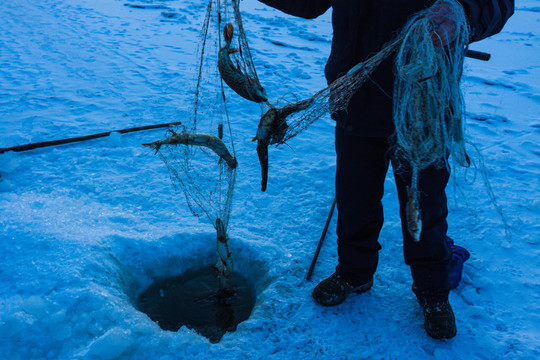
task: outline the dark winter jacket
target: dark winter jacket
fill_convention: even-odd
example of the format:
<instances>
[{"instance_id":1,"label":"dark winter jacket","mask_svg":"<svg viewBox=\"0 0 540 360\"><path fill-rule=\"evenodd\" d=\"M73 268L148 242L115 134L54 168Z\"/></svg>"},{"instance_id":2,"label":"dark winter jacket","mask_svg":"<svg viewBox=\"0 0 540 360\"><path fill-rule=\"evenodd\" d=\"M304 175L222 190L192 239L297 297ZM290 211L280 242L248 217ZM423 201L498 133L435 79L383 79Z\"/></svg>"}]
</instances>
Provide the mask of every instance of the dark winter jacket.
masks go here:
<instances>
[{"instance_id":1,"label":"dark winter jacket","mask_svg":"<svg viewBox=\"0 0 540 360\"><path fill-rule=\"evenodd\" d=\"M332 8L333 39L331 53L326 66L325 73L328 83L341 76L357 63L365 60L370 55L375 53L401 29L411 15L431 5L435 1L417 0L379 0L371 1L349 0L260 0L261 2L292 15L307 18L315 18ZM337 120L339 125L349 132L358 135L372 137L387 137L393 132L392 110L393 76L393 59L386 59L371 76L371 81L358 90L351 100L347 113L331 114ZM471 32L471 42L483 39L499 32L514 10L514 0L459 0L466 12Z\"/></svg>"}]
</instances>

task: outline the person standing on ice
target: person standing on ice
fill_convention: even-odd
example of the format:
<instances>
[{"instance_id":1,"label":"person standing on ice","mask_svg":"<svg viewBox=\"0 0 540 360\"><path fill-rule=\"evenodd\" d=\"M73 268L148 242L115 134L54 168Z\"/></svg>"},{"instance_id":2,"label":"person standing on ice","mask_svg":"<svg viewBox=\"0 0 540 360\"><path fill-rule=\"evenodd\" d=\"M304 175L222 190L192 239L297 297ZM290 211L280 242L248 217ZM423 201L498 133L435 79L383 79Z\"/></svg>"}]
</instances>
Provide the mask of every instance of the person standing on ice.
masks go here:
<instances>
[{"instance_id":1,"label":"person standing on ice","mask_svg":"<svg viewBox=\"0 0 540 360\"><path fill-rule=\"evenodd\" d=\"M425 331L433 338L446 339L454 337L457 331L453 311L448 300L452 259L452 252L447 237L447 203L445 189L450 175L446 168L429 167L420 172L418 186L423 227L419 243L414 241L406 229L405 208L407 201L407 188L411 183L411 167L392 156L389 141L394 129L392 96L394 80L393 59L386 59L371 76L371 81L362 86L353 96L346 111L330 114L337 123L335 130L335 144L337 156L336 191L338 214L337 234L338 238L338 263L335 273L317 285L312 295L318 303L328 306L340 304L350 293L361 293L371 289L378 262L378 252L381 248L378 238L383 222L382 196L383 187L390 160L393 167L400 205L405 262L410 266L413 282L412 288L423 310ZM291 15L309 19L318 17L332 7L333 38L331 52L325 70L328 83L343 75L355 65L377 52L403 27L410 16L432 5L429 18L433 25L432 39L435 46L446 46L455 38L457 15L453 4L448 1L402 0L258 0ZM499 32L514 10L514 0L459 0L470 28L470 42L481 40Z\"/></svg>"}]
</instances>

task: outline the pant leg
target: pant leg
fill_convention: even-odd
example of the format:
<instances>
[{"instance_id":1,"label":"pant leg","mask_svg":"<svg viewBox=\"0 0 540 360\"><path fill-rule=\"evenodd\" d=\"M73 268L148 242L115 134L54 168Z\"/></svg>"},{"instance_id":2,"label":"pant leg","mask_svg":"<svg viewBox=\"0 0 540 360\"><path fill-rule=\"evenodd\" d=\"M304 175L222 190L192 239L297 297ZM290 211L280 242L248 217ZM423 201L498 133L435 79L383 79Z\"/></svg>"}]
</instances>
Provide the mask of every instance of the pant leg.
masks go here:
<instances>
[{"instance_id":1,"label":"pant leg","mask_svg":"<svg viewBox=\"0 0 540 360\"><path fill-rule=\"evenodd\" d=\"M337 159L336 182L336 193L338 213L337 237L339 263L337 269L348 281L355 285L363 284L370 280L375 272L378 262L378 252L381 248L378 237L383 224L383 210L381 201L384 193L383 187L388 165L387 153L388 145L386 138L367 138L349 135L343 131L340 127L336 127L336 147Z\"/></svg>"},{"instance_id":2,"label":"pant leg","mask_svg":"<svg viewBox=\"0 0 540 360\"><path fill-rule=\"evenodd\" d=\"M405 263L410 266L415 289L419 291L434 291L440 293L449 292L449 279L452 254L451 250L446 239L447 223L446 219L448 214L445 190L450 175L446 168L440 168L430 167L420 172L418 179L419 203L422 222L422 231L419 243L415 242L407 231L406 211L407 195L406 187L411 185L411 170L407 165L399 164L394 160L392 160L400 205L400 213L404 243L403 247L404 251Z\"/></svg>"}]
</instances>

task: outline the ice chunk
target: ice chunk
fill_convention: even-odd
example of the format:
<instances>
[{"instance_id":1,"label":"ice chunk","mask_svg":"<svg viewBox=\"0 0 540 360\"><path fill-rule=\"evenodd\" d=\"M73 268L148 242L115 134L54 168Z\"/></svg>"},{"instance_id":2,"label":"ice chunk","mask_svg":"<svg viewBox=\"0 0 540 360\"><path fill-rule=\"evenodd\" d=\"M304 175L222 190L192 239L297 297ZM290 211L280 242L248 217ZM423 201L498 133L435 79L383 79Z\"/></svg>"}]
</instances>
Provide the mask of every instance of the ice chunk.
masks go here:
<instances>
[{"instance_id":1,"label":"ice chunk","mask_svg":"<svg viewBox=\"0 0 540 360\"><path fill-rule=\"evenodd\" d=\"M0 155L0 173L9 173L15 170L21 163L21 161L19 157L15 152L11 151L1 154Z\"/></svg>"},{"instance_id":2,"label":"ice chunk","mask_svg":"<svg viewBox=\"0 0 540 360\"><path fill-rule=\"evenodd\" d=\"M122 144L122 134L119 132L111 132L108 138L110 146L115 147L121 146Z\"/></svg>"},{"instance_id":3,"label":"ice chunk","mask_svg":"<svg viewBox=\"0 0 540 360\"><path fill-rule=\"evenodd\" d=\"M131 335L131 331L122 329L118 327L115 327L110 329L103 335L92 342L89 347L87 355L96 357L105 360L110 360L118 358L133 342Z\"/></svg>"},{"instance_id":4,"label":"ice chunk","mask_svg":"<svg viewBox=\"0 0 540 360\"><path fill-rule=\"evenodd\" d=\"M33 315L37 317L44 317L47 312L47 304L40 296L34 295L23 300L21 304L22 309L27 313Z\"/></svg>"}]
</instances>

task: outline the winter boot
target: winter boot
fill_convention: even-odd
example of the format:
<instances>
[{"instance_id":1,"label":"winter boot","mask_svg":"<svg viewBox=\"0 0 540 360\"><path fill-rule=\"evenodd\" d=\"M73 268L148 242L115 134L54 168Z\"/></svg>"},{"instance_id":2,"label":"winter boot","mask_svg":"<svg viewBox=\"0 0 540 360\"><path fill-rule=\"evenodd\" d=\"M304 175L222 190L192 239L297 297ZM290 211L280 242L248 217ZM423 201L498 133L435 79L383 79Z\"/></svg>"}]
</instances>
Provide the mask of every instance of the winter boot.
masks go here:
<instances>
[{"instance_id":1,"label":"winter boot","mask_svg":"<svg viewBox=\"0 0 540 360\"><path fill-rule=\"evenodd\" d=\"M452 338L456 335L457 331L454 314L451 306L448 300L447 296L436 296L435 295L424 292L417 294L418 300L423 309L424 321L424 326L428 335L436 339L448 339Z\"/></svg>"},{"instance_id":2,"label":"winter boot","mask_svg":"<svg viewBox=\"0 0 540 360\"><path fill-rule=\"evenodd\" d=\"M340 275L337 271L328 278L320 282L313 291L312 296L319 304L326 306L332 306L337 305L343 302L350 293L362 293L367 291L373 286L373 279L364 284L357 286L352 285L343 278L341 274Z\"/></svg>"}]
</instances>

